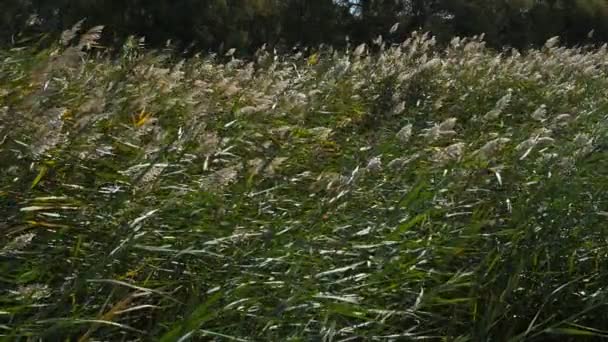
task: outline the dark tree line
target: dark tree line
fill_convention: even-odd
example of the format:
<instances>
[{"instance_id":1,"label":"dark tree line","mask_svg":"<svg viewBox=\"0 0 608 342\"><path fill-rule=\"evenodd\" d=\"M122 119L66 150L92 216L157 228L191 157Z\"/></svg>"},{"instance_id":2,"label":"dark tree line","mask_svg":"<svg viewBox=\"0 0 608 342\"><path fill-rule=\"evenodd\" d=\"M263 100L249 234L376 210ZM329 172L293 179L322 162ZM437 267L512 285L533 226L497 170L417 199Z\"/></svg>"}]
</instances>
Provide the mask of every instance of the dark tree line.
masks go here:
<instances>
[{"instance_id":1,"label":"dark tree line","mask_svg":"<svg viewBox=\"0 0 608 342\"><path fill-rule=\"evenodd\" d=\"M541 44L552 36L560 36L566 44L574 45L608 40L608 0L602 0L4 0L0 14L0 38L4 44L13 44L23 37L38 34L56 35L84 17L88 26L106 25L105 43L119 43L129 35L145 36L150 46L161 46L170 40L181 47L193 46L199 49L221 50L234 47L243 52L249 52L265 43L275 46L312 45L323 43L342 45L347 36L354 42L370 41L380 35L390 39L400 40L413 30L431 31L443 42L454 36L468 36L484 33L488 44L499 47L507 45L520 48ZM388 33L396 22L399 28Z\"/></svg>"}]
</instances>

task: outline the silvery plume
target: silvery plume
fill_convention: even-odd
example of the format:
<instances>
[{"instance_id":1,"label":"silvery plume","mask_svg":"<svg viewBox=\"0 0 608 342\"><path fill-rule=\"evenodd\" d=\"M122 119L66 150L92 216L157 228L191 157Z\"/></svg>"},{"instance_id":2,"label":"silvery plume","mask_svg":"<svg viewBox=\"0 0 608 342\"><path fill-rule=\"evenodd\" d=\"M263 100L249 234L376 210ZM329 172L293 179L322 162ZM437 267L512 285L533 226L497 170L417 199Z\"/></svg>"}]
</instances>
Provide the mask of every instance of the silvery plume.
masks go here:
<instances>
[{"instance_id":1,"label":"silvery plume","mask_svg":"<svg viewBox=\"0 0 608 342\"><path fill-rule=\"evenodd\" d=\"M397 132L396 137L399 142L404 144L409 142L410 139L412 135L413 128L412 124L408 124L403 127Z\"/></svg>"},{"instance_id":2,"label":"silvery plume","mask_svg":"<svg viewBox=\"0 0 608 342\"><path fill-rule=\"evenodd\" d=\"M458 118L452 117L445 120L438 125L436 125L429 129L425 129L425 133L421 135L432 141L437 139L443 136L452 136L457 134L454 129Z\"/></svg>"},{"instance_id":3,"label":"silvery plume","mask_svg":"<svg viewBox=\"0 0 608 342\"><path fill-rule=\"evenodd\" d=\"M504 145L511 140L508 138L495 138L497 139L490 140L474 153L484 159L489 159L496 155Z\"/></svg>"},{"instance_id":4,"label":"silvery plume","mask_svg":"<svg viewBox=\"0 0 608 342\"><path fill-rule=\"evenodd\" d=\"M373 173L375 173L381 171L382 167L382 162L380 156L376 156L371 159L370 160L367 165L366 168L367 171Z\"/></svg>"},{"instance_id":5,"label":"silvery plume","mask_svg":"<svg viewBox=\"0 0 608 342\"><path fill-rule=\"evenodd\" d=\"M461 159L464 154L465 150L465 144L461 142L459 143L455 143L437 151L433 157L434 161L442 164L451 161L457 161Z\"/></svg>"},{"instance_id":6,"label":"silvery plume","mask_svg":"<svg viewBox=\"0 0 608 342\"><path fill-rule=\"evenodd\" d=\"M535 110L531 115L532 118L538 121L543 121L546 119L547 111L547 106L544 104L543 104Z\"/></svg>"}]
</instances>

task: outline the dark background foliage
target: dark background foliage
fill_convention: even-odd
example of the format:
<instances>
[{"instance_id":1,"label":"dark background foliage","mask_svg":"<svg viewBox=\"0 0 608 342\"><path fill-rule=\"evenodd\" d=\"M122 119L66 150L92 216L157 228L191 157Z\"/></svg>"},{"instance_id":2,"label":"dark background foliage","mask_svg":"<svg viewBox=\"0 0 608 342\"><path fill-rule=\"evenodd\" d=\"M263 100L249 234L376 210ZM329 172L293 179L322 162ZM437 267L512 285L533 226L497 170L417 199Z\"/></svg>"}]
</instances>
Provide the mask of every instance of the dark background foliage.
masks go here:
<instances>
[{"instance_id":1,"label":"dark background foliage","mask_svg":"<svg viewBox=\"0 0 608 342\"><path fill-rule=\"evenodd\" d=\"M149 46L163 46L169 40L183 48L191 46L197 49L220 51L234 47L242 53L251 52L265 43L272 46L317 45L321 43L344 45L347 35L353 43L369 41L382 34L386 39L400 40L413 30L431 31L442 42L456 35L467 36L484 33L486 41L493 47L508 46L522 48L541 44L551 37L560 36L564 44L573 45L605 41L608 36L608 2L604 0L247 0L4 0L0 17L0 37L4 44L13 44L25 35L42 34L56 35L83 18L87 18L86 25L106 25L105 44L121 43L127 35L145 36ZM399 22L399 29L390 36L389 29Z\"/></svg>"}]
</instances>

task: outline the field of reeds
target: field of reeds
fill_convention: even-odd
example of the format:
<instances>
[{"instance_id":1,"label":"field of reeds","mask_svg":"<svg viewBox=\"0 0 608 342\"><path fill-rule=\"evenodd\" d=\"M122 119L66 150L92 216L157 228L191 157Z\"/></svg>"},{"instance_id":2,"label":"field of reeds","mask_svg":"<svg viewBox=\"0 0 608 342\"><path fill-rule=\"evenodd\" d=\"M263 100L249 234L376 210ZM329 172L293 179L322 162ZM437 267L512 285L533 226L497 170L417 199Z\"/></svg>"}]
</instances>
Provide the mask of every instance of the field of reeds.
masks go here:
<instances>
[{"instance_id":1,"label":"field of reeds","mask_svg":"<svg viewBox=\"0 0 608 342\"><path fill-rule=\"evenodd\" d=\"M95 29L81 36L64 35L63 41L47 48L28 47L0 50L0 336L7 341L206 341L390 341L425 340L448 341L563 341L579 337L595 340L608 335L608 51L606 47L563 48L555 38L539 49L494 51L485 47L482 38L455 39L446 47L438 47L430 35L415 33L399 46L377 42L337 51L327 47L284 56L263 48L251 59L203 54L180 59L172 52L147 50L135 37L111 53L91 44L99 33Z\"/></svg>"}]
</instances>

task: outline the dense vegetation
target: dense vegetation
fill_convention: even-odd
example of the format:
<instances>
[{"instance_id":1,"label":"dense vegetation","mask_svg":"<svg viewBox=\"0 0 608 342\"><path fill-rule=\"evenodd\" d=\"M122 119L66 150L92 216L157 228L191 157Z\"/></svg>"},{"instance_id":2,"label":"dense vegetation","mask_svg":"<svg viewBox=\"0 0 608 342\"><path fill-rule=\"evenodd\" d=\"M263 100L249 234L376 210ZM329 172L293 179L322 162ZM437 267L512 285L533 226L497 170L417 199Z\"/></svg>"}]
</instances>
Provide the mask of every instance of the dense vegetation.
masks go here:
<instances>
[{"instance_id":1,"label":"dense vegetation","mask_svg":"<svg viewBox=\"0 0 608 342\"><path fill-rule=\"evenodd\" d=\"M174 55L144 50L136 39L129 39L117 56L95 50L98 27L78 37L66 31L62 43L47 50L19 48L0 50L0 295L0 334L10 341L39 337L46 341L79 340L224 340L325 341L425 339L458 341L563 339L567 336L602 336L608 317L606 226L608 186L608 67L607 48L562 48L554 38L537 50L494 52L479 39L454 39L443 49L428 35L415 33L402 44L363 45L345 50L322 49L311 55L277 55L260 49L252 62L210 54L174 61Z\"/></svg>"},{"instance_id":2,"label":"dense vegetation","mask_svg":"<svg viewBox=\"0 0 608 342\"><path fill-rule=\"evenodd\" d=\"M91 26L103 24L109 26L106 44L121 44L129 34L145 35L148 43L161 48L169 38L181 49L188 47L192 42L197 49L226 50L236 47L240 54L248 54L265 44L274 47L290 47L296 44L316 47L320 42L343 47L347 34L353 43L370 42L380 34L386 37L392 25L400 24L390 37L399 43L413 30L431 31L441 43L448 42L454 36L468 36L484 33L486 42L496 47L507 45L522 48L541 45L550 37L559 35L564 43L571 45L608 40L608 2L604 0L246 0L153 0L4 0L0 20L0 40L7 42L21 41L20 32L32 33L58 34L84 17Z\"/></svg>"}]
</instances>

